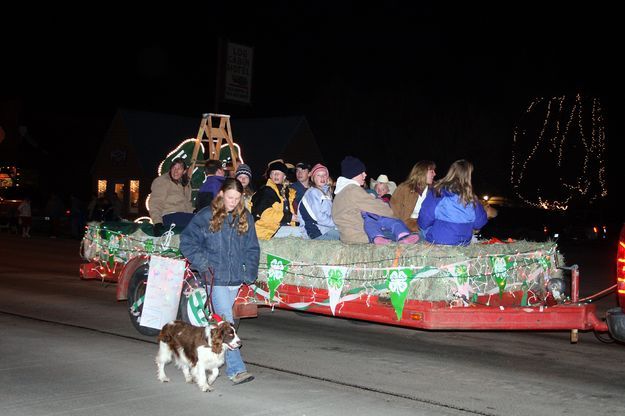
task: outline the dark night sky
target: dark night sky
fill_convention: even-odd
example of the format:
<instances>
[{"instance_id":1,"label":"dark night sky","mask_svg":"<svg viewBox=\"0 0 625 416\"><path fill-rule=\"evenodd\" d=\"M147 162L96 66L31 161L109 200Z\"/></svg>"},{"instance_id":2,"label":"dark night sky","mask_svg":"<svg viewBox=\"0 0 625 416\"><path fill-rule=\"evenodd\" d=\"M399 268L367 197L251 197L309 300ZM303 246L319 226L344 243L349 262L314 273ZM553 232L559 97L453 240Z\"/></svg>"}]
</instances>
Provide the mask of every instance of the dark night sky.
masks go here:
<instances>
[{"instance_id":1,"label":"dark night sky","mask_svg":"<svg viewBox=\"0 0 625 416\"><path fill-rule=\"evenodd\" d=\"M359 2L319 2L291 6L286 2L250 5L234 2L188 10L153 9L131 10L107 4L108 10L79 10L76 18L52 18L45 9L34 16L24 13L14 18L15 27L2 35L12 41L3 48L1 100L19 98L24 104L23 117L33 136L53 149L59 145L72 146L85 138L96 144L118 107L196 116L214 110L215 67L218 37L254 46L253 106L220 108L233 116L233 129L236 137L236 117L306 115L330 167L335 173L344 154L357 154L367 163L371 175L386 173L399 183L418 159L433 159L439 164L439 178L454 159L466 158L476 162L475 186L484 191L506 192L513 128L533 97L579 93L600 98L604 108L609 149L614 156L623 138L622 69L615 7L563 4L499 3L492 5L440 3L435 6L389 0L365 7ZM622 176L615 163L608 167L611 183L622 183ZM92 161L86 157L75 168L87 172Z\"/></svg>"}]
</instances>

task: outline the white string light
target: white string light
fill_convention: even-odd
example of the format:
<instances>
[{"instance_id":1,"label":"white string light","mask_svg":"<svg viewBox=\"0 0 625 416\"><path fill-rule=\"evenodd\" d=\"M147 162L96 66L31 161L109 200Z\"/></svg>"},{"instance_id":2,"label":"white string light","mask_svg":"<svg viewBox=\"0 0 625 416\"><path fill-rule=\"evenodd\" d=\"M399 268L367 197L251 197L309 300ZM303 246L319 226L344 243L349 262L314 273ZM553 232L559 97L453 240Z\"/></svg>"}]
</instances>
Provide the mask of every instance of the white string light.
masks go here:
<instances>
[{"instance_id":1,"label":"white string light","mask_svg":"<svg viewBox=\"0 0 625 416\"><path fill-rule=\"evenodd\" d=\"M578 93L572 101L565 96L547 98L541 97L536 98L530 103L521 120L514 130L510 181L517 196L529 205L545 209L566 210L572 202L584 202L589 203L607 196L605 157L605 129L601 106L599 98L593 98L590 116L585 114L582 96ZM544 110L544 117L538 131L532 131L531 122L539 116ZM529 172L541 172L541 179L533 184ZM576 157L583 159L575 165Z\"/></svg>"}]
</instances>

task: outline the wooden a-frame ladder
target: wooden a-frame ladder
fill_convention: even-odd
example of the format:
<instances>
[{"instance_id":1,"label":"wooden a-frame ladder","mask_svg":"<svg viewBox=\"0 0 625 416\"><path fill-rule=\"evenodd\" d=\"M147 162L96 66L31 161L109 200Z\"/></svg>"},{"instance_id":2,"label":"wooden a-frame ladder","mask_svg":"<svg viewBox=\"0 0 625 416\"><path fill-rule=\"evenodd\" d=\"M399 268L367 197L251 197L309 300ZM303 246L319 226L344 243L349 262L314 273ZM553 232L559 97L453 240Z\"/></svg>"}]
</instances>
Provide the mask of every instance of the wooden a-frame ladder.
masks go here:
<instances>
[{"instance_id":1,"label":"wooden a-frame ladder","mask_svg":"<svg viewBox=\"0 0 625 416\"><path fill-rule=\"evenodd\" d=\"M238 156L235 149L230 122L230 115L208 113L202 114L202 119L195 143L188 172L192 175L196 166L204 166L207 160L219 160L221 147L225 139L229 147L232 163L233 174L239 165ZM204 156L205 160L197 160L201 144L205 142ZM218 127L212 124L218 120Z\"/></svg>"}]
</instances>

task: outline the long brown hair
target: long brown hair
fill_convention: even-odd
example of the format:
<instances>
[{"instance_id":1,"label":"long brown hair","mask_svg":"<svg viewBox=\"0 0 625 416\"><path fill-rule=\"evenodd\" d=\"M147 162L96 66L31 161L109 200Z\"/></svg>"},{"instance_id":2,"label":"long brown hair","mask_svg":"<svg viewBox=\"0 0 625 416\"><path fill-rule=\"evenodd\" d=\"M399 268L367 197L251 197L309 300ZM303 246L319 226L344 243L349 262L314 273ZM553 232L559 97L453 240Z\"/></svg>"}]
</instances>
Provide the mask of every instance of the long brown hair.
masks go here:
<instances>
[{"instance_id":1,"label":"long brown hair","mask_svg":"<svg viewBox=\"0 0 625 416\"><path fill-rule=\"evenodd\" d=\"M241 198L238 204L232 212L232 221L231 226L238 222L238 227L237 231L239 235L241 235L247 232L249 225L243 198L243 186L239 181L233 178L226 178L222 186L218 195L213 200L211 205L213 216L210 222L209 228L211 232L219 232L228 214L223 201L223 194L229 190L235 190L241 194Z\"/></svg>"},{"instance_id":2,"label":"long brown hair","mask_svg":"<svg viewBox=\"0 0 625 416\"><path fill-rule=\"evenodd\" d=\"M427 174L429 169L435 169L436 167L435 162L428 160L423 160L416 163L411 170L410 174L404 183L408 185L409 189L416 191L423 191L427 185Z\"/></svg>"},{"instance_id":3,"label":"long brown hair","mask_svg":"<svg viewBox=\"0 0 625 416\"><path fill-rule=\"evenodd\" d=\"M476 197L472 188L471 178L473 169L472 163L463 159L453 162L446 175L435 183L433 187L437 195L441 194L442 189L446 189L451 192L458 195L461 201L465 206L470 203L475 203Z\"/></svg>"}]
</instances>

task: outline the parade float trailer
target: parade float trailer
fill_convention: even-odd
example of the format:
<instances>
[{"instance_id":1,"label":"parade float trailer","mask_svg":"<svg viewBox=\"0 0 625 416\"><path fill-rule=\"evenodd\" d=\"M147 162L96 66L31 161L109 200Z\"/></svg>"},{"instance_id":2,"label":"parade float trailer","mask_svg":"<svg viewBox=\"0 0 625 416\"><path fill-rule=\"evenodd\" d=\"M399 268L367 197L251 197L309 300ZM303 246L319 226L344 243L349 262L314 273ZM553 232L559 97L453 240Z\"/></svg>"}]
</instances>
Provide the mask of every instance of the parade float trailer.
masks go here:
<instances>
[{"instance_id":1,"label":"parade float trailer","mask_svg":"<svg viewBox=\"0 0 625 416\"><path fill-rule=\"evenodd\" d=\"M508 242L482 241L463 247L434 245L426 243L403 245L344 244L339 241L320 241L286 238L260 242L261 252L258 278L254 285L241 287L236 303L279 308L427 330L570 330L572 343L577 341L577 331L608 332L607 324L597 317L595 305L586 301L580 302L578 292L580 275L576 266L566 267L555 242L518 241ZM178 249L180 236L173 229L161 236L153 236L151 224L123 223L90 223L82 243L82 255L86 262L81 266L80 277L117 283L117 301L127 300L131 319L140 332L152 334L158 331L145 329L141 324L142 305L152 261L164 258L177 259L181 265L177 273L184 275L176 289L180 293L177 316L199 325L205 323L204 309L206 297L204 284L191 269ZM570 291L565 294L566 283L570 271Z\"/></svg>"},{"instance_id":2,"label":"parade float trailer","mask_svg":"<svg viewBox=\"0 0 625 416\"><path fill-rule=\"evenodd\" d=\"M613 288L579 300L579 271L576 265L567 268L555 242L507 241L479 241L466 247L425 244L403 245L344 244L339 241L320 241L286 238L260 242L261 250L258 279L254 284L241 287L235 306L256 305L428 330L570 330L572 342L576 342L578 331L608 332L608 324L596 316L596 307L590 301ZM179 249L179 230L173 228L161 235L154 235L152 224L138 222L90 223L82 241L81 254L85 262L80 269L81 278L117 283L117 301L127 300L130 319L138 331L144 334L156 334L167 318L163 311L167 310L169 319L177 317L198 325L207 324L206 285L189 266ZM164 159L157 174L167 171L174 157L189 158L193 188L197 189L205 177L198 167L205 159L218 159L232 170L242 160L241 149L233 143L228 115L204 114L196 139L185 140ZM625 334L615 334L616 339L625 339ZM220 122L214 128L213 119Z\"/></svg>"}]
</instances>

